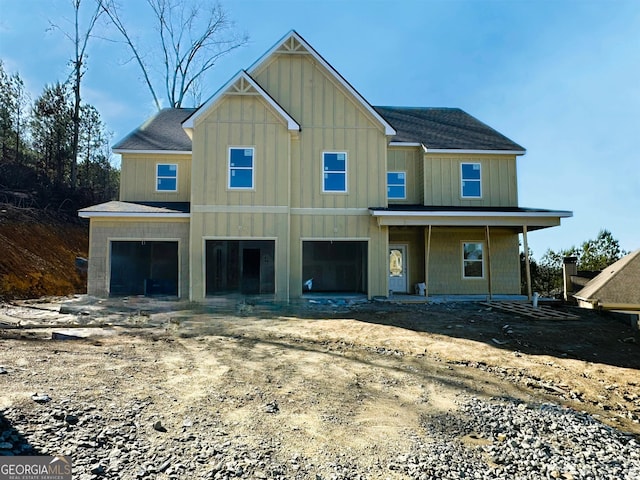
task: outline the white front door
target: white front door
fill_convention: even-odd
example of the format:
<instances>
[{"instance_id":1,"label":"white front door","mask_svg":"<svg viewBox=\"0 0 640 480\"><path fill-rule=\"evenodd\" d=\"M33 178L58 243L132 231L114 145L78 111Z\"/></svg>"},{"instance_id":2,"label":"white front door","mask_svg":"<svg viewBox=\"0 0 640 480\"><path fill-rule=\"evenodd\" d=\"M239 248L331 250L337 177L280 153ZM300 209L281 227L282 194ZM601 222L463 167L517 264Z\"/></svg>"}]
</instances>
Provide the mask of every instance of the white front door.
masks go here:
<instances>
[{"instance_id":1,"label":"white front door","mask_svg":"<svg viewBox=\"0 0 640 480\"><path fill-rule=\"evenodd\" d=\"M407 270L406 245L389 245L389 290L396 293L407 293Z\"/></svg>"}]
</instances>

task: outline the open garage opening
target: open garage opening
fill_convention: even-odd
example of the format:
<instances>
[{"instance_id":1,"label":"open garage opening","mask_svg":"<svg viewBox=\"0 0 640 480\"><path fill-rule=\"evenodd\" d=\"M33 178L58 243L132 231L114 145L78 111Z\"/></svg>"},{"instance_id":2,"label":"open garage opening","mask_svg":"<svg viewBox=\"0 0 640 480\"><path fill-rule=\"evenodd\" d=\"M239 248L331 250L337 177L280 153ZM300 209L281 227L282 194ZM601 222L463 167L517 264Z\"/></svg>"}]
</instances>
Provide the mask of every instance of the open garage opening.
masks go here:
<instances>
[{"instance_id":1,"label":"open garage opening","mask_svg":"<svg viewBox=\"0 0 640 480\"><path fill-rule=\"evenodd\" d=\"M268 294L275 294L275 269L274 265L275 245L275 240L206 240L206 268L206 296L240 293L247 295Z\"/></svg>"},{"instance_id":2,"label":"open garage opening","mask_svg":"<svg viewBox=\"0 0 640 480\"><path fill-rule=\"evenodd\" d=\"M303 292L342 293L367 293L368 285L367 281L368 273L368 241L304 241L302 246L303 254Z\"/></svg>"},{"instance_id":3,"label":"open garage opening","mask_svg":"<svg viewBox=\"0 0 640 480\"><path fill-rule=\"evenodd\" d=\"M140 241L112 241L110 259L110 295L115 296L137 295L156 296L178 296L178 241Z\"/></svg>"}]
</instances>

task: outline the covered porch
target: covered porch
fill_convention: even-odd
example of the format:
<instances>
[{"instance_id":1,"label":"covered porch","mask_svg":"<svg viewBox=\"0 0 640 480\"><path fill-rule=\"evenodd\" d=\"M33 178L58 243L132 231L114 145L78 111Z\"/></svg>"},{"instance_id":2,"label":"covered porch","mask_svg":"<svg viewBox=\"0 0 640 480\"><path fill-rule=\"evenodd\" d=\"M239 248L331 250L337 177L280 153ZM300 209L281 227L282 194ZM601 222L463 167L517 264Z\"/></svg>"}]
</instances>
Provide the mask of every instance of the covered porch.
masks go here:
<instances>
[{"instance_id":1,"label":"covered porch","mask_svg":"<svg viewBox=\"0 0 640 480\"><path fill-rule=\"evenodd\" d=\"M499 295L517 295L521 294L520 255L520 244L524 248L526 295L531 300L532 294L528 239L528 232L560 225L560 219L572 216L572 212L512 207L493 208L479 207L442 207L394 205L382 208L370 208L371 215L377 219L378 225L388 227L389 249L389 276L390 294L420 293L427 297L434 295L483 295L490 300Z\"/></svg>"}]
</instances>

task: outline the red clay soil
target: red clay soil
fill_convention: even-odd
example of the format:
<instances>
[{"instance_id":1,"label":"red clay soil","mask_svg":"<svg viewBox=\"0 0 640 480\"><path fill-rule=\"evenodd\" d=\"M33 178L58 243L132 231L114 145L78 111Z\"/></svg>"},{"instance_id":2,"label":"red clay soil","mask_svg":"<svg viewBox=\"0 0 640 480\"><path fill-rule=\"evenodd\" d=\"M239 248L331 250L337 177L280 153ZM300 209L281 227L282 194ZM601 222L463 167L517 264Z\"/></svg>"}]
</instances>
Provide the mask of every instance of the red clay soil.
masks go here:
<instances>
[{"instance_id":1,"label":"red clay soil","mask_svg":"<svg viewBox=\"0 0 640 480\"><path fill-rule=\"evenodd\" d=\"M60 218L55 214L39 210L18 208L10 205L0 204L0 300L19 298L35 298L46 295L65 295L86 290L86 278L76 270L75 261L76 257L88 257L88 226L79 221Z\"/></svg>"}]
</instances>

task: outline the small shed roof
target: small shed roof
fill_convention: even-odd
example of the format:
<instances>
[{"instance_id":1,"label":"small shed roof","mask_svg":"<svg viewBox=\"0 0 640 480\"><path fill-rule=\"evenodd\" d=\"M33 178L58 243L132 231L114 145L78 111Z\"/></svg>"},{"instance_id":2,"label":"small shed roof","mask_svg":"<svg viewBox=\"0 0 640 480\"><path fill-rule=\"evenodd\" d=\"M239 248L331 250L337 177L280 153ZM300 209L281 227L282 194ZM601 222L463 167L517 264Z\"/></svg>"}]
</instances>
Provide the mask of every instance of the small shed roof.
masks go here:
<instances>
[{"instance_id":1,"label":"small shed roof","mask_svg":"<svg viewBox=\"0 0 640 480\"><path fill-rule=\"evenodd\" d=\"M588 303L597 308L612 309L640 309L640 248L619 260L605 269L601 273L586 284L584 288L573 296L580 301Z\"/></svg>"}]
</instances>

